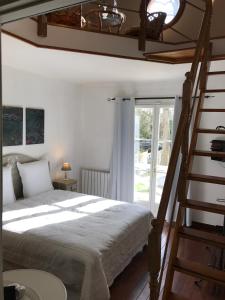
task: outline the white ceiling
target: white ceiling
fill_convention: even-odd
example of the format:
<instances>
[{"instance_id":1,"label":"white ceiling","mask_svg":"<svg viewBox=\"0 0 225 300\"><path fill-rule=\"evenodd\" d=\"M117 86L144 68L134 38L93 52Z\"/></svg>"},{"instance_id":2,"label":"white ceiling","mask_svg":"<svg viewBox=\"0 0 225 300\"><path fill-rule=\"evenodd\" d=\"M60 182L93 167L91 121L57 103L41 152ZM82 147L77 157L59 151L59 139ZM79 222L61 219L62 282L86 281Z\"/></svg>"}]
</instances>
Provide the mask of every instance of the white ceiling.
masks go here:
<instances>
[{"instance_id":1,"label":"white ceiling","mask_svg":"<svg viewBox=\"0 0 225 300\"><path fill-rule=\"evenodd\" d=\"M15 68L47 77L71 81L76 83L97 82L132 82L155 81L180 80L184 78L184 75L189 69L191 65L187 64L173 65L124 59L95 55L75 53L63 51L38 48L14 38L4 34L2 36L2 57L3 65L10 66Z\"/></svg>"}]
</instances>

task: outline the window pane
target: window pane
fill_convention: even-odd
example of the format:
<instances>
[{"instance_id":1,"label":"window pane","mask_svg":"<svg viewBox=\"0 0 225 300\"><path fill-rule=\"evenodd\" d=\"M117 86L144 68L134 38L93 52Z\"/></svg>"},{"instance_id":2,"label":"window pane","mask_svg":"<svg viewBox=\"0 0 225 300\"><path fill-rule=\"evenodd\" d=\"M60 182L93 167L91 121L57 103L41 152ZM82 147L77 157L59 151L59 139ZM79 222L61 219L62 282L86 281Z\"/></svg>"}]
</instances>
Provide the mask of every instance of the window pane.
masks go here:
<instances>
[{"instance_id":1,"label":"window pane","mask_svg":"<svg viewBox=\"0 0 225 300\"><path fill-rule=\"evenodd\" d=\"M149 5L148 7L148 11L149 13L158 12L163 12L167 13L167 16L165 22L167 24L171 22L177 14L179 10L180 6L180 0L151 0Z\"/></svg>"},{"instance_id":2,"label":"window pane","mask_svg":"<svg viewBox=\"0 0 225 300\"><path fill-rule=\"evenodd\" d=\"M161 107L160 109L159 120L159 129L158 138L159 136L158 143L157 154L156 177L156 188L155 201L156 203L160 203L161 196L164 184L167 171L171 152L172 144L172 140L173 120L174 108L172 107Z\"/></svg>"},{"instance_id":3,"label":"window pane","mask_svg":"<svg viewBox=\"0 0 225 300\"><path fill-rule=\"evenodd\" d=\"M149 207L150 178L151 162L152 138L153 116L153 108L136 108L135 113L135 198L135 202L140 202L148 207Z\"/></svg>"},{"instance_id":4,"label":"window pane","mask_svg":"<svg viewBox=\"0 0 225 300\"><path fill-rule=\"evenodd\" d=\"M136 108L135 113L135 137L139 139L144 139L142 140L151 139L152 137L152 126L153 126L152 122L153 114L153 110L149 108Z\"/></svg>"},{"instance_id":5,"label":"window pane","mask_svg":"<svg viewBox=\"0 0 225 300\"><path fill-rule=\"evenodd\" d=\"M159 120L160 124L159 133L159 140L165 140L165 138L170 140L172 139L173 125L173 118L174 108L170 107L166 107L164 108L160 108L160 113Z\"/></svg>"}]
</instances>

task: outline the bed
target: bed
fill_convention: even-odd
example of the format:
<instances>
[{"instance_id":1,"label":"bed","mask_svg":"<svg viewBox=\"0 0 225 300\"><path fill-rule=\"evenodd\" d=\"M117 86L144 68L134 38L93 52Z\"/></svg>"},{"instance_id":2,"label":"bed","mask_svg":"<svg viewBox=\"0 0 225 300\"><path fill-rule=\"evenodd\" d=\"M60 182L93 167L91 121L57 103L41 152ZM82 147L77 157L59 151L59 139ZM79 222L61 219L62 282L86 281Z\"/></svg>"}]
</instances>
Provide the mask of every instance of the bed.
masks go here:
<instances>
[{"instance_id":1,"label":"bed","mask_svg":"<svg viewBox=\"0 0 225 300\"><path fill-rule=\"evenodd\" d=\"M124 269L147 242L151 217L150 213L145 209L137 205L73 192L58 190L53 190L28 198L18 200L3 207L3 253L5 269L18 268L34 268L43 270L53 273L63 281L67 288L69 300L106 300L110 298L109 288L115 279ZM15 165L13 169L13 177L17 198L21 192L20 181ZM17 155L17 160L28 162L29 158Z\"/></svg>"}]
</instances>

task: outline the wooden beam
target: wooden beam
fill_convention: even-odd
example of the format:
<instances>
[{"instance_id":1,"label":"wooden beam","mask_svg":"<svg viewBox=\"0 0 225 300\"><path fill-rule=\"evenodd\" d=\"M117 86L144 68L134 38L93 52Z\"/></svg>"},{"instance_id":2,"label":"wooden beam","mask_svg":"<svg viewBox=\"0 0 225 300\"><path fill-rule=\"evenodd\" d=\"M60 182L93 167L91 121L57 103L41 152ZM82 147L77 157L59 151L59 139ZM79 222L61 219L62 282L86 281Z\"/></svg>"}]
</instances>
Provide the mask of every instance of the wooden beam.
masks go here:
<instances>
[{"instance_id":1,"label":"wooden beam","mask_svg":"<svg viewBox=\"0 0 225 300\"><path fill-rule=\"evenodd\" d=\"M13 21L36 15L40 15L49 12L55 11L64 8L76 5L76 4L85 3L88 1L86 0L1 0L0 3L0 23L3 24Z\"/></svg>"},{"instance_id":2,"label":"wooden beam","mask_svg":"<svg viewBox=\"0 0 225 300\"><path fill-rule=\"evenodd\" d=\"M147 15L147 6L149 2L150 1L145 0L141 0L140 11L140 32L138 44L139 51L145 51L146 47L146 25L147 19L146 21Z\"/></svg>"},{"instance_id":3,"label":"wooden beam","mask_svg":"<svg viewBox=\"0 0 225 300\"><path fill-rule=\"evenodd\" d=\"M45 15L40 15L42 16L38 16L37 28L37 32L38 36L43 37L47 37L47 16Z\"/></svg>"}]
</instances>

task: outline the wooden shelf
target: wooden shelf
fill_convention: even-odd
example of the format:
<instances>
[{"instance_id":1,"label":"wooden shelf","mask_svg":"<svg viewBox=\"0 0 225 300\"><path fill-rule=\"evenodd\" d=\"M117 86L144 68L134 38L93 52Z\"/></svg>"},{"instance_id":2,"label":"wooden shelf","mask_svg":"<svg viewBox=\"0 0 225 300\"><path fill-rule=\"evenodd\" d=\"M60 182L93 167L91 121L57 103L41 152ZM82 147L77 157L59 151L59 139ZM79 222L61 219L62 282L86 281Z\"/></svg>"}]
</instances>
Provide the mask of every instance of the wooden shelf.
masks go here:
<instances>
[{"instance_id":1,"label":"wooden shelf","mask_svg":"<svg viewBox=\"0 0 225 300\"><path fill-rule=\"evenodd\" d=\"M210 76L221 75L225 75L225 71L215 71L213 72L208 72L207 75Z\"/></svg>"},{"instance_id":2,"label":"wooden shelf","mask_svg":"<svg viewBox=\"0 0 225 300\"><path fill-rule=\"evenodd\" d=\"M202 211L208 212L215 213L223 215L225 215L225 205L219 204L217 204L206 202L195 200L187 199L183 205L184 206L187 208L189 208Z\"/></svg>"},{"instance_id":3,"label":"wooden shelf","mask_svg":"<svg viewBox=\"0 0 225 300\"><path fill-rule=\"evenodd\" d=\"M225 152L211 151L210 151L194 150L193 153L193 155L198 156L210 157L214 157L225 158Z\"/></svg>"},{"instance_id":4,"label":"wooden shelf","mask_svg":"<svg viewBox=\"0 0 225 300\"><path fill-rule=\"evenodd\" d=\"M203 133L216 134L225 134L225 130L208 129L199 128L195 130L197 131L195 132L199 133Z\"/></svg>"},{"instance_id":5,"label":"wooden shelf","mask_svg":"<svg viewBox=\"0 0 225 300\"><path fill-rule=\"evenodd\" d=\"M203 182L208 183L218 184L225 185L225 177L221 177L205 175L197 174L189 174L188 176L188 180Z\"/></svg>"},{"instance_id":6,"label":"wooden shelf","mask_svg":"<svg viewBox=\"0 0 225 300\"><path fill-rule=\"evenodd\" d=\"M200 109L200 112L225 112L225 109L219 109L213 108L215 109Z\"/></svg>"},{"instance_id":7,"label":"wooden shelf","mask_svg":"<svg viewBox=\"0 0 225 300\"><path fill-rule=\"evenodd\" d=\"M224 271L222 271L191 261L178 258L177 258L174 265L174 269L179 272L195 277L205 280L223 284L224 286L225 284L225 275Z\"/></svg>"},{"instance_id":8,"label":"wooden shelf","mask_svg":"<svg viewBox=\"0 0 225 300\"><path fill-rule=\"evenodd\" d=\"M203 92L208 93L225 93L225 89L207 89Z\"/></svg>"},{"instance_id":9,"label":"wooden shelf","mask_svg":"<svg viewBox=\"0 0 225 300\"><path fill-rule=\"evenodd\" d=\"M205 231L194 229L192 228L182 227L179 232L179 236L186 239L193 240L214 246L221 248L225 248L225 236L222 235L217 233L213 233Z\"/></svg>"}]
</instances>

